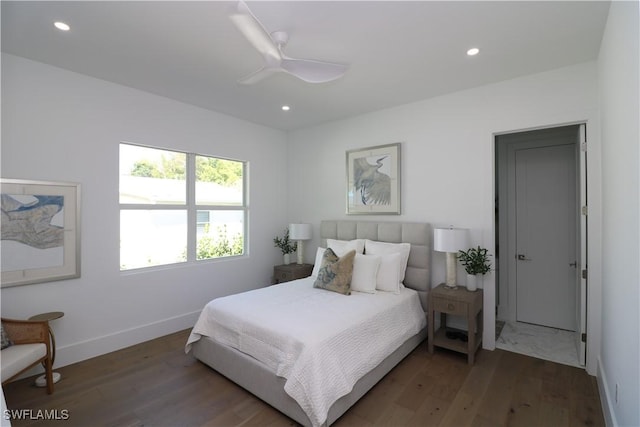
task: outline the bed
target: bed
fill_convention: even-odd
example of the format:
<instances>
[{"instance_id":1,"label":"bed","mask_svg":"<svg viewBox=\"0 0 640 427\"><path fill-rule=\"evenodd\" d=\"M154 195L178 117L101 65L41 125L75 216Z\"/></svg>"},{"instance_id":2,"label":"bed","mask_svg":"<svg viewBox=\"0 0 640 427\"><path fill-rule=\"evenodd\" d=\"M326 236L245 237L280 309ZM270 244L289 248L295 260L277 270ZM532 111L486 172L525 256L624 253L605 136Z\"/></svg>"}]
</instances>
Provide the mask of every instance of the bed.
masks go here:
<instances>
[{"instance_id":1,"label":"bed","mask_svg":"<svg viewBox=\"0 0 640 427\"><path fill-rule=\"evenodd\" d=\"M321 247L327 247L328 240L351 241L363 238L373 242L410 243L410 248L402 288L396 292L353 293L348 297L336 293L312 288L315 278L302 279L214 300L205 307L188 340L185 351L192 351L195 357L302 425L331 425L385 375L427 337L426 318L427 298L430 287L430 226L425 223L408 223L340 220L321 222ZM288 313L294 320L268 314L274 310ZM366 339L366 330L372 328L377 331L376 340ZM346 322L334 316L349 312ZM298 340L297 333L309 340L302 345ZM321 304L326 304L327 310L314 310ZM399 317L402 312L410 313L407 318ZM322 324L323 329L314 330L316 324ZM381 339L387 333L389 340ZM357 340L365 340L367 346ZM365 346L368 352L360 351Z\"/></svg>"}]
</instances>

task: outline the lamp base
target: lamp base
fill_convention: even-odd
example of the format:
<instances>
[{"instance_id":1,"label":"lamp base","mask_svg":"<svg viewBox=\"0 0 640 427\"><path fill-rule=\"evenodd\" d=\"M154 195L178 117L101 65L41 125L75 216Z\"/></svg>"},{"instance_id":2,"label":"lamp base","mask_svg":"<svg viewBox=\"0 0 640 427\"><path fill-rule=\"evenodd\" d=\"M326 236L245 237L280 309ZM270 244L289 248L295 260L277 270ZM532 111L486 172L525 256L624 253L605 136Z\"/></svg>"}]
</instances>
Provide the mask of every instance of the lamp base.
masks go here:
<instances>
[{"instance_id":1,"label":"lamp base","mask_svg":"<svg viewBox=\"0 0 640 427\"><path fill-rule=\"evenodd\" d=\"M304 249L303 240L299 240L297 244L297 264L301 265L304 264Z\"/></svg>"},{"instance_id":2,"label":"lamp base","mask_svg":"<svg viewBox=\"0 0 640 427\"><path fill-rule=\"evenodd\" d=\"M457 289L456 272L456 253L450 252L446 252L446 266L447 270L446 275L445 287L449 289Z\"/></svg>"}]
</instances>

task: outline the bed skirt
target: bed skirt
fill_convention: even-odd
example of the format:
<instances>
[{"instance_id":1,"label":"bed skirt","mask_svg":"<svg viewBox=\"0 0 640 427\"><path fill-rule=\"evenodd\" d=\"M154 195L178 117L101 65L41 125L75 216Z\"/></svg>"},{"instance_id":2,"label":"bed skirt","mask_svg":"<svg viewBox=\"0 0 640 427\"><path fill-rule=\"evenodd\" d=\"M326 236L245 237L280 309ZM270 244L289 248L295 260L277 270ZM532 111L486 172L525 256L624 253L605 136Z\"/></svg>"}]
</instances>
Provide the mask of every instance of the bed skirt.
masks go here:
<instances>
[{"instance_id":1,"label":"bed skirt","mask_svg":"<svg viewBox=\"0 0 640 427\"><path fill-rule=\"evenodd\" d=\"M302 425L311 426L311 422L298 403L284 391L285 378L276 376L274 372L261 362L248 355L223 344L218 343L208 337L203 337L193 344L193 353L195 357L221 374ZM421 343L427 338L427 327L417 334L410 338L377 366L358 381L351 392L337 400L331 407L328 414L326 425L331 425L392 369Z\"/></svg>"}]
</instances>

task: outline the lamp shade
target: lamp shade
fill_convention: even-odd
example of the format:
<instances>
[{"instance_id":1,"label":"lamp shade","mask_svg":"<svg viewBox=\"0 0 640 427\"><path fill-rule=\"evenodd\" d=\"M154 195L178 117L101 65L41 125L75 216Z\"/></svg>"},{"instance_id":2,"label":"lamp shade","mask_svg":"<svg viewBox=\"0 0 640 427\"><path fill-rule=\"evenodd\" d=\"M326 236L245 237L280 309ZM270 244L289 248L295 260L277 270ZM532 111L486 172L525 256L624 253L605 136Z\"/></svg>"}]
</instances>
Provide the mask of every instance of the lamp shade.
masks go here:
<instances>
[{"instance_id":1,"label":"lamp shade","mask_svg":"<svg viewBox=\"0 0 640 427\"><path fill-rule=\"evenodd\" d=\"M456 253L460 250L466 250L468 247L467 229L455 228L438 228L434 230L434 250L441 252Z\"/></svg>"},{"instance_id":2,"label":"lamp shade","mask_svg":"<svg viewBox=\"0 0 640 427\"><path fill-rule=\"evenodd\" d=\"M289 236L291 240L308 240L312 238L312 228L311 224L300 223L302 224L289 224Z\"/></svg>"}]
</instances>

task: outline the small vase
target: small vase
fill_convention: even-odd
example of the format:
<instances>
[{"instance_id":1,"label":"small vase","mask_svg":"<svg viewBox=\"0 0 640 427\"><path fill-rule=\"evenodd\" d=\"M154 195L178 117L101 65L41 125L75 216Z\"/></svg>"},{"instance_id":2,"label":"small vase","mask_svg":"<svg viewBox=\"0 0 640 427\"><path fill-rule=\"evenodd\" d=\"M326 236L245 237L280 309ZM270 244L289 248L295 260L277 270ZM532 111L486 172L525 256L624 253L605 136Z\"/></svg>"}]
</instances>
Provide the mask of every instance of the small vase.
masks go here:
<instances>
[{"instance_id":1,"label":"small vase","mask_svg":"<svg viewBox=\"0 0 640 427\"><path fill-rule=\"evenodd\" d=\"M467 274L466 283L467 290L472 292L477 290L477 275Z\"/></svg>"},{"instance_id":2,"label":"small vase","mask_svg":"<svg viewBox=\"0 0 640 427\"><path fill-rule=\"evenodd\" d=\"M284 264L286 265L290 264L290 254L288 253L286 254L284 254Z\"/></svg>"}]
</instances>

